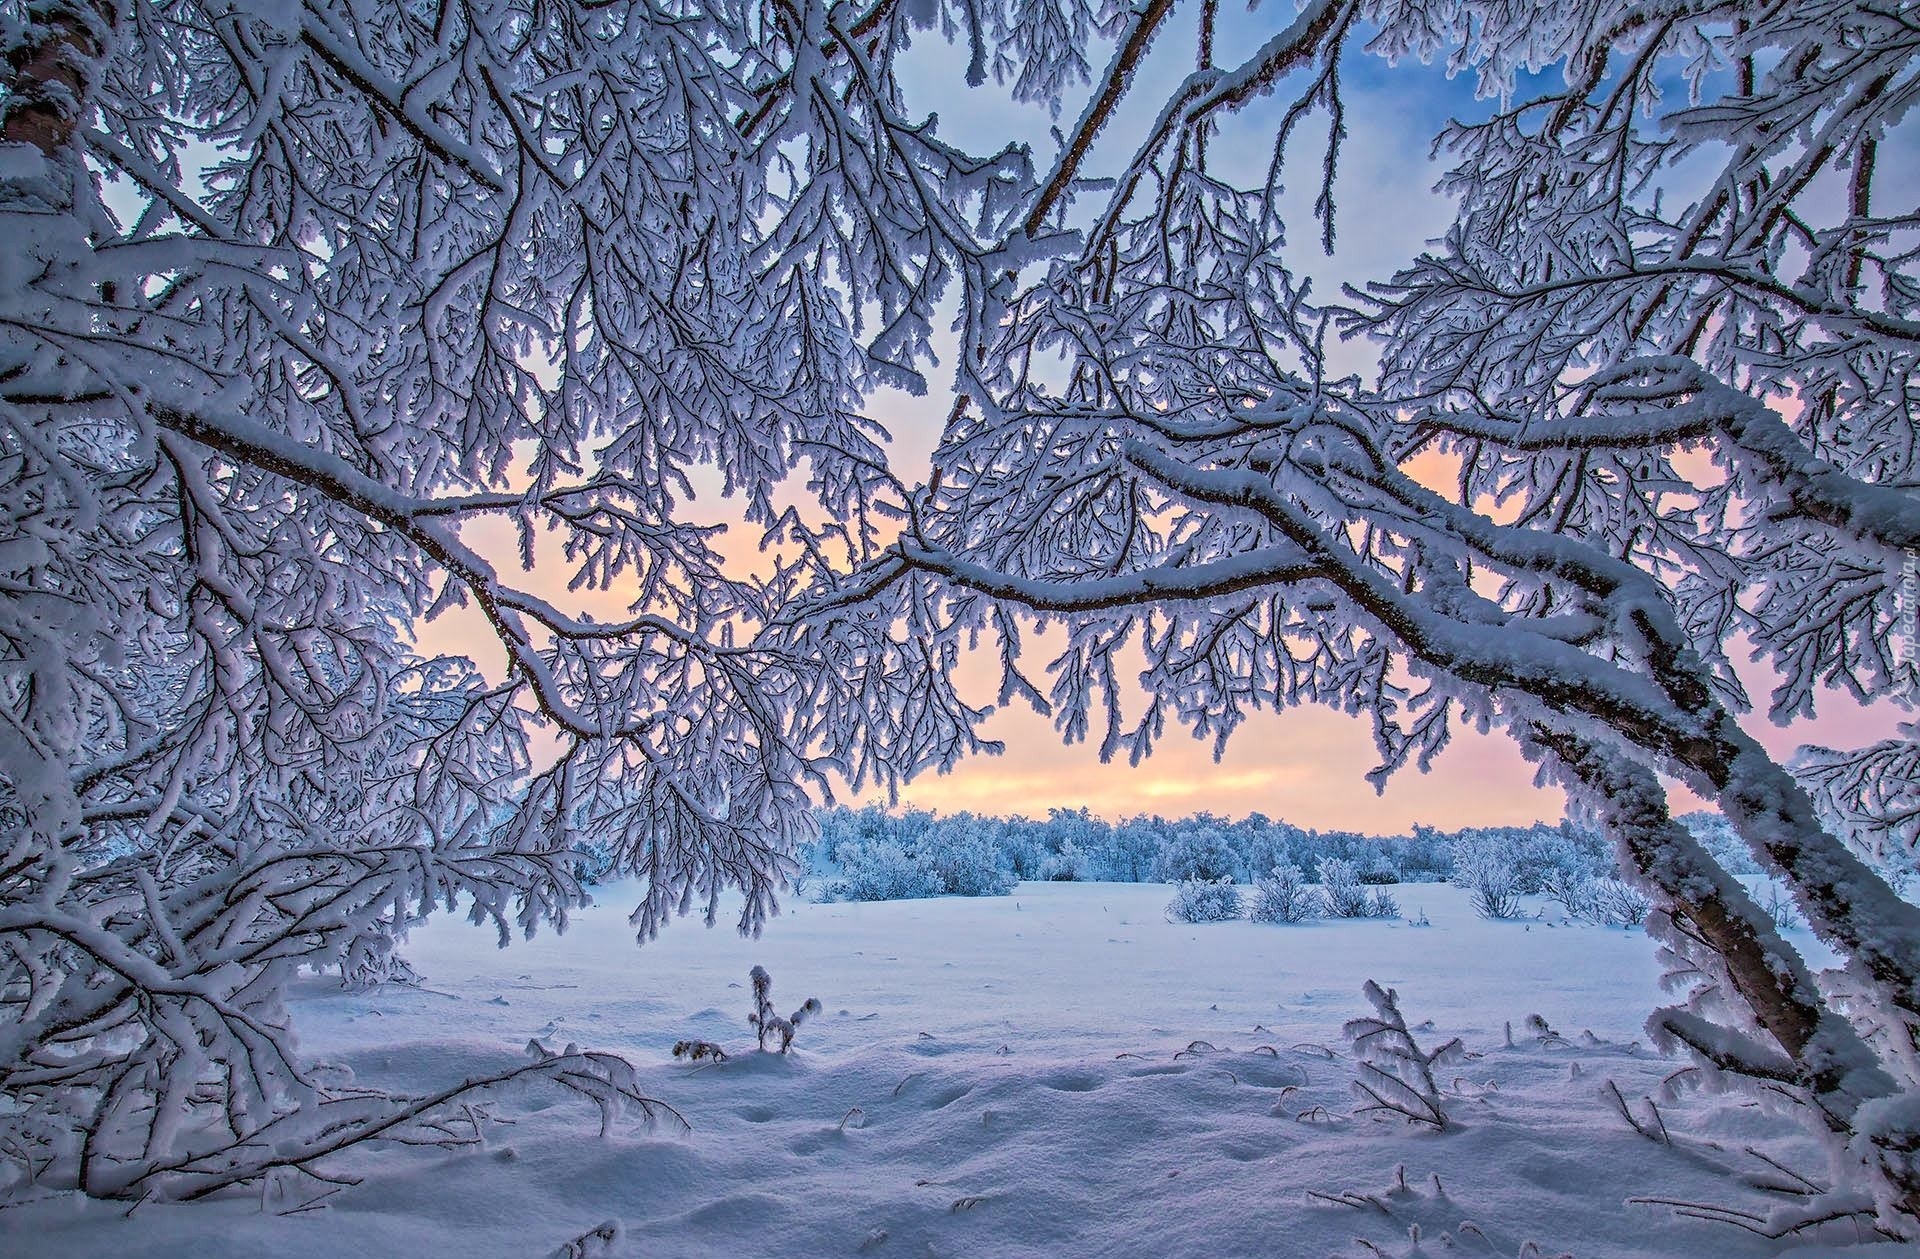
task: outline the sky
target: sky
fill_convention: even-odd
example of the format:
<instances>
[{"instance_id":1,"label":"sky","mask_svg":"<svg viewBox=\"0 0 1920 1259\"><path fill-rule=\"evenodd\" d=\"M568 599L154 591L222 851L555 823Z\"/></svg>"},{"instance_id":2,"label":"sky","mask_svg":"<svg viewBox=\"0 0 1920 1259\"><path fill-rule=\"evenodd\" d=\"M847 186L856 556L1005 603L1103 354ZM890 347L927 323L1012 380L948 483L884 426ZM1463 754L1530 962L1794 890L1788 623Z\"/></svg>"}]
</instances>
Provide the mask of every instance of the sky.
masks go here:
<instances>
[{"instance_id":1,"label":"sky","mask_svg":"<svg viewBox=\"0 0 1920 1259\"><path fill-rule=\"evenodd\" d=\"M1101 764L1094 746L1065 746L1049 719L1021 708L995 713L982 733L1005 744L1003 755L970 759L949 774L924 776L902 789L900 803L945 811L1041 815L1050 807L1087 808L1110 819L1146 812L1173 816L1203 810L1234 817L1256 811L1308 827L1399 834L1417 822L1446 827L1529 823L1563 816L1563 794L1534 784L1534 773L1505 734L1460 730L1427 774L1408 767L1377 793L1364 777L1377 760L1366 721L1324 708L1265 710L1248 719L1217 763L1211 745L1172 730L1143 765ZM1475 100L1472 84L1432 67L1393 67L1355 52L1343 77L1347 132L1335 185L1335 252L1324 256L1309 207L1319 188L1324 122L1309 123L1282 175L1294 271L1313 280L1315 293L1330 297L1343 283L1385 278L1446 227L1453 206L1433 188L1442 168L1431 156L1432 138L1450 116L1483 117L1492 104ZM908 116L934 111L940 138L976 152L995 152L1011 137L1028 138L1043 169L1053 152L1046 109L1017 107L992 93L955 93L965 58L925 36L907 56ZM1195 37L1181 6L1163 30L1082 174L1109 174L1126 159L1168 92L1194 65ZM908 483L924 479L950 400L946 364L930 372L927 397L882 389L870 409L893 433L892 464ZM1809 741L1851 747L1891 734L1901 714L1885 705L1866 711L1835 694L1815 721L1782 731L1757 715L1745 723L1778 757ZM1231 176L1264 172L1270 155L1272 112L1254 110L1226 121L1209 151ZM1223 57L1243 56L1292 15L1290 5L1271 3L1249 12L1236 5L1221 6ZM485 630L466 617L426 633L427 644L460 645L481 654ZM1368 373L1373 359L1364 342L1333 347L1334 370ZM962 673L981 703L996 690L995 665L985 657ZM1062 103L1057 126L1070 129L1083 108L1084 96ZM1746 671L1749 688L1764 695L1767 678L1757 666ZM709 502L696 509L702 518L725 519L726 506ZM1675 808L1698 807L1691 794L1676 788ZM1029 643L1029 663L1045 658L1043 640ZM1088 58L1098 72L1110 55L1103 49Z\"/></svg>"}]
</instances>

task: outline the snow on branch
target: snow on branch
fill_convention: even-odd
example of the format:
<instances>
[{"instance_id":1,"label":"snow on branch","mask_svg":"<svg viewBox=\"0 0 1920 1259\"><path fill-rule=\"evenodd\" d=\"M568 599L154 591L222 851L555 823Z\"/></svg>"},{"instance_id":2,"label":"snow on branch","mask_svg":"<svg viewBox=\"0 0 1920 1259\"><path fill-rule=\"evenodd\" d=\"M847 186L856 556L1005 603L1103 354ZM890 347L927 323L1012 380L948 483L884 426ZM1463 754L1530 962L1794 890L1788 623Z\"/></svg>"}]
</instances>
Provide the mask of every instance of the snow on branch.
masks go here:
<instances>
[{"instance_id":1,"label":"snow on branch","mask_svg":"<svg viewBox=\"0 0 1920 1259\"><path fill-rule=\"evenodd\" d=\"M298 1063L278 999L299 965L364 970L425 913L462 907L504 935L564 923L584 837L641 884L635 933L739 893L743 931L765 923L817 796L902 780L994 746L955 675L983 641L999 653L1001 703L1022 698L1107 756L1147 757L1175 725L1222 748L1256 708L1318 702L1370 721L1384 776L1433 761L1459 722L1511 732L1582 793L1620 798L1609 823L1704 973L1732 975L1765 1038L1735 1041L1681 1018L1674 1033L1707 1057L1777 1068L1769 1038L1857 1160L1879 1159L1882 1224L1915 1232L1920 1186L1897 1166L1920 1019L1920 914L1823 823L1899 833L1899 801L1855 789L1894 753L1807 763L1818 802L1738 724L1751 701L1731 656L1750 648L1777 673L1770 713L1789 722L1836 686L1864 703L1920 696L1898 596L1900 562L1920 537L1916 221L1887 181L1920 95L1920 36L1896 9L1870 4L1312 4L1276 13L1238 64L1215 65L1217 8L1202 4L1200 63L1140 104L1144 140L1107 125L1152 82L1153 46L1180 4L1037 0L963 6L518 5L507 0L152 6L52 0L6 27L0 135L0 619L0 1127L45 1175L105 1185L323 1103ZM1314 119L1323 241L1331 242L1353 56L1472 74L1490 106L1436 137L1455 219L1420 256L1324 305L1290 264L1281 197ZM1662 814L1655 771L1704 794L1847 966L1848 998L1813 991L1724 874ZM1051 150L1011 133L969 153L921 109L902 54L931 33L959 44L964 99L1078 104ZM928 390L942 303L956 311L953 392L930 477L891 467L875 389ZM475 606L505 668L420 652L419 627ZM720 490L761 538L746 562L694 498ZM1334 374L1327 336L1368 336L1381 358L1369 381ZM1208 140L1228 113L1268 161L1244 162ZM1747 1037L1738 1009L1688 1011Z\"/></svg>"},{"instance_id":2,"label":"snow on branch","mask_svg":"<svg viewBox=\"0 0 1920 1259\"><path fill-rule=\"evenodd\" d=\"M1465 1051L1459 1037L1425 1050L1415 1040L1400 1010L1396 990L1381 988L1370 979L1362 989L1376 1013L1346 1022L1342 1030L1360 1057L1361 1077L1353 1083L1355 1091L1364 1101L1361 1112L1388 1113L1445 1132L1448 1120L1432 1068L1460 1059Z\"/></svg>"}]
</instances>

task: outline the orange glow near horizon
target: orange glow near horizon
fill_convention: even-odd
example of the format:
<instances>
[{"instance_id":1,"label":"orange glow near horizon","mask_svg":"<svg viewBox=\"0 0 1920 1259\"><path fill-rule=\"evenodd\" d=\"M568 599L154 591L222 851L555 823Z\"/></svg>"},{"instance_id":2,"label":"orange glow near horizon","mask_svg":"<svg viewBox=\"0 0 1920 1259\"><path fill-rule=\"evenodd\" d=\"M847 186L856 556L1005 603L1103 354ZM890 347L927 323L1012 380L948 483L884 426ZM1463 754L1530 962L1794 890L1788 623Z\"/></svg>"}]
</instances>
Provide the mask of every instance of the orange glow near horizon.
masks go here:
<instances>
[{"instance_id":1,"label":"orange glow near horizon","mask_svg":"<svg viewBox=\"0 0 1920 1259\"><path fill-rule=\"evenodd\" d=\"M1145 813L1176 817L1204 811L1235 819L1256 812L1303 827L1380 834L1405 834L1416 822L1450 829L1470 825L1516 825L1558 820L1565 812L1562 792L1533 785L1533 771L1510 741L1499 735L1459 734L1426 775L1411 767L1391 780L1380 795L1363 776L1377 760L1366 721L1315 706L1256 713L1244 723L1216 764L1211 744L1171 731L1150 759L1135 768L1121 758L1102 765L1094 745L1063 745L1047 719L1026 711L995 713L983 732L1007 743L1003 755L969 759L949 774L921 777L901 790L901 804L938 811L1043 816L1050 807L1084 808L1110 821Z\"/></svg>"},{"instance_id":2,"label":"orange glow near horizon","mask_svg":"<svg viewBox=\"0 0 1920 1259\"><path fill-rule=\"evenodd\" d=\"M1174 817L1205 811L1236 819L1254 811L1307 828L1387 835L1407 833L1415 823L1450 829L1559 821L1566 813L1565 795L1557 788L1536 786L1534 772L1505 733L1458 729L1427 774L1411 766L1392 777L1379 795L1363 775L1378 761L1366 720L1315 706L1252 714L1216 764L1210 744L1171 730L1148 761L1134 768L1121 757L1102 765L1093 744L1063 745L1047 719L1025 710L998 712L985 723L983 734L1007 744L1002 755L973 757L946 775L924 775L900 789L900 804L944 813L1043 816L1050 807L1086 808L1109 821L1145 813ZM1865 708L1831 693L1819 718L1782 729L1753 714L1741 723L1779 760L1807 743L1851 748L1890 736L1905 715L1887 703ZM1689 789L1669 781L1669 806L1676 815L1711 807ZM881 801L881 793L868 791L856 802Z\"/></svg>"}]
</instances>

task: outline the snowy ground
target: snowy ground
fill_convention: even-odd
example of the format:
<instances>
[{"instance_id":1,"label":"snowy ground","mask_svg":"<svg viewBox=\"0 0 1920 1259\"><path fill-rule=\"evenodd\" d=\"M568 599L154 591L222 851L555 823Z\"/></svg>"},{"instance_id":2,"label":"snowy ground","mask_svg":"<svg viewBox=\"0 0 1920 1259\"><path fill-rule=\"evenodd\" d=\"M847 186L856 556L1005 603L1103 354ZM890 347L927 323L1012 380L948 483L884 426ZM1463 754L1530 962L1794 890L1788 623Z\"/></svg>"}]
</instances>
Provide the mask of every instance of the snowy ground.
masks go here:
<instances>
[{"instance_id":1,"label":"snowy ground","mask_svg":"<svg viewBox=\"0 0 1920 1259\"><path fill-rule=\"evenodd\" d=\"M1478 921L1459 890L1430 884L1397 888L1403 912L1432 922L1184 926L1164 921L1165 886L1023 884L1009 898L791 906L759 942L682 923L642 950L632 946L617 885L565 935L495 951L490 934L449 921L417 933L407 952L427 983L352 996L315 980L293 1008L306 1050L368 1082L424 1090L509 1064L533 1037L626 1053L692 1131L632 1127L601 1139L595 1114L548 1092L506 1098L487 1149L359 1152L341 1166L367 1178L315 1211L280 1215L256 1193L191 1206L114 1207L67 1196L0 1213L0 1253L9 1256L445 1256L534 1259L609 1221L618 1239L583 1249L606 1256L1125 1256L1520 1255L1749 1257L1797 1250L1627 1200L1649 1194L1765 1209L1753 1179L1779 1179L1748 1146L1820 1177L1823 1162L1789 1124L1733 1097L1690 1094L1661 1106L1672 1146L1633 1133L1602 1089L1610 1079L1639 1112L1675 1065L1651 1052L1639 1027L1659 994L1652 944L1638 931ZM1366 978L1398 988L1410 1022L1432 1021L1431 1040L1460 1034L1474 1057L1445 1072L1453 1130L1440 1135L1352 1114L1355 1069L1338 1029L1367 1008L1359 990ZM766 965L782 1012L815 994L826 1006L785 1059L749 1054L747 970ZM686 1036L716 1041L744 1056L707 1068L672 1062L670 1046ZM1536 1011L1568 1039L1544 1045L1522 1025ZM1827 1253L1850 1233L1799 1244L1798 1254Z\"/></svg>"}]
</instances>

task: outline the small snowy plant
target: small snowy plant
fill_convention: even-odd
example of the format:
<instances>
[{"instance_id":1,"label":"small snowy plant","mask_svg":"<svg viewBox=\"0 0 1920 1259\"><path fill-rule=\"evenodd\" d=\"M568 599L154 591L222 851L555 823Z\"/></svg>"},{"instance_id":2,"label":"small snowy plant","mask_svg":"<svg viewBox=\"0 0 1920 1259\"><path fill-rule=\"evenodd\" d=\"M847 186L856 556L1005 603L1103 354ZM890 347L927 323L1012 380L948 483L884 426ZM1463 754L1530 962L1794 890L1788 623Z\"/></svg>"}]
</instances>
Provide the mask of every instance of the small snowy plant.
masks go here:
<instances>
[{"instance_id":1,"label":"small snowy plant","mask_svg":"<svg viewBox=\"0 0 1920 1259\"><path fill-rule=\"evenodd\" d=\"M1381 886L1373 887L1366 900L1364 917L1380 919L1391 919L1399 916L1400 908L1397 899Z\"/></svg>"},{"instance_id":2,"label":"small snowy plant","mask_svg":"<svg viewBox=\"0 0 1920 1259\"><path fill-rule=\"evenodd\" d=\"M1242 909L1239 891L1230 878L1182 880L1177 886L1175 896L1167 907L1168 920L1186 923L1209 923L1235 920L1241 916Z\"/></svg>"},{"instance_id":3,"label":"small snowy plant","mask_svg":"<svg viewBox=\"0 0 1920 1259\"><path fill-rule=\"evenodd\" d=\"M1255 881L1249 915L1255 923L1294 923L1318 918L1324 915L1324 903L1318 890L1306 883L1304 873L1297 865L1281 863Z\"/></svg>"},{"instance_id":4,"label":"small snowy plant","mask_svg":"<svg viewBox=\"0 0 1920 1259\"><path fill-rule=\"evenodd\" d=\"M1606 878L1593 881L1591 920L1598 924L1633 928L1643 926L1653 907L1653 901L1638 888L1623 880L1615 878Z\"/></svg>"},{"instance_id":5,"label":"small snowy plant","mask_svg":"<svg viewBox=\"0 0 1920 1259\"><path fill-rule=\"evenodd\" d=\"M1455 844L1453 883L1470 891L1473 909L1480 917L1488 919L1509 919L1521 916L1520 896L1522 889L1520 872L1508 853L1491 836L1464 831Z\"/></svg>"},{"instance_id":6,"label":"small snowy plant","mask_svg":"<svg viewBox=\"0 0 1920 1259\"><path fill-rule=\"evenodd\" d=\"M1325 857L1318 862L1318 872L1328 916L1340 918L1358 918L1370 916L1368 887L1361 881L1357 864L1352 861L1334 857Z\"/></svg>"},{"instance_id":7,"label":"small snowy plant","mask_svg":"<svg viewBox=\"0 0 1920 1259\"><path fill-rule=\"evenodd\" d=\"M788 1017L781 1017L775 1013L770 997L771 977L764 967L756 965L750 971L755 1007L747 1022L757 1030L760 1051L768 1051L770 1046L781 1055L788 1052L797 1029L808 1016L819 1014L822 1008L817 998L810 997Z\"/></svg>"},{"instance_id":8,"label":"small snowy plant","mask_svg":"<svg viewBox=\"0 0 1920 1259\"><path fill-rule=\"evenodd\" d=\"M1458 1037L1426 1051L1415 1041L1398 1006L1397 991L1368 980L1362 991L1374 1008L1376 1014L1348 1021L1343 1029L1360 1058L1360 1077L1352 1086L1363 1102L1360 1113L1392 1113L1439 1131L1449 1126L1432 1068L1460 1058L1464 1050Z\"/></svg>"}]
</instances>

